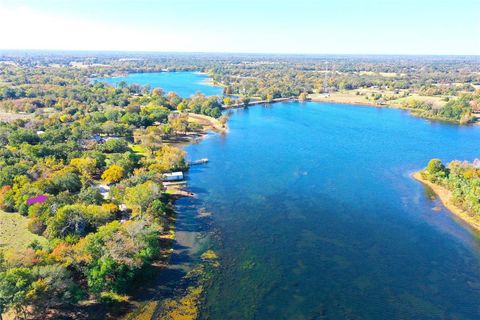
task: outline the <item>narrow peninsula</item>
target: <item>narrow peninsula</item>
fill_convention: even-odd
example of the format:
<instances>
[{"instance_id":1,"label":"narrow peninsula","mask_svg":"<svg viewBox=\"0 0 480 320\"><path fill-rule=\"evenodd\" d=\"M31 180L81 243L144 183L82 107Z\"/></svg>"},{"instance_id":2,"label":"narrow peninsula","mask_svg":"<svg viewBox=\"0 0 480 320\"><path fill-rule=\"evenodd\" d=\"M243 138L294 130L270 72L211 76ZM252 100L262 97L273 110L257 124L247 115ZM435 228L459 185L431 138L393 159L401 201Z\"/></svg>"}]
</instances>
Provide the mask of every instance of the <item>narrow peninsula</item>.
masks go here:
<instances>
[{"instance_id":1,"label":"narrow peninsula","mask_svg":"<svg viewBox=\"0 0 480 320\"><path fill-rule=\"evenodd\" d=\"M477 160L472 163L467 162L453 161L446 166L438 159L432 159L424 170L414 173L413 177L432 189L439 198L445 207L449 209L453 214L468 224L475 230L480 231L480 204L478 200L478 196L480 181L480 170L479 161Z\"/></svg>"}]
</instances>

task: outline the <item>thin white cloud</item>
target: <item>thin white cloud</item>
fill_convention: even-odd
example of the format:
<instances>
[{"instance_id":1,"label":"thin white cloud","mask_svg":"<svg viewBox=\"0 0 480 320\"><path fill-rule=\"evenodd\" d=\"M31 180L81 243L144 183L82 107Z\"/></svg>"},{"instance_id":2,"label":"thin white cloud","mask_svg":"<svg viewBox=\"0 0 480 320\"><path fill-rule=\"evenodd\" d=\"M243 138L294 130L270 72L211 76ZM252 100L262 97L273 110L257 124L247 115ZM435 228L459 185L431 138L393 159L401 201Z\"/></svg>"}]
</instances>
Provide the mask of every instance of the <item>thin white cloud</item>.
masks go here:
<instances>
[{"instance_id":1,"label":"thin white cloud","mask_svg":"<svg viewBox=\"0 0 480 320\"><path fill-rule=\"evenodd\" d=\"M174 0L0 0L0 49L96 50L214 52L313 53L454 54L480 54L480 43L475 36L480 30L480 24L471 19L465 19L460 22L440 16L435 23L425 18L426 9L431 17L436 12L444 15L450 13L439 6L437 11L425 6L415 11L410 0L404 9L379 6L377 11L361 7L355 13L339 10L351 1L327 2L334 10L327 11L307 10L314 0L278 1L278 6L272 6L273 0L210 0L206 1ZM472 1L467 11L477 13L478 4ZM375 0L380 3L396 4L398 0ZM253 1L258 2L253 11L245 12ZM112 7L98 5L105 2L112 3ZM365 14L371 11L374 18ZM87 9L93 11L89 16Z\"/></svg>"},{"instance_id":2,"label":"thin white cloud","mask_svg":"<svg viewBox=\"0 0 480 320\"><path fill-rule=\"evenodd\" d=\"M73 17L59 16L44 12L35 11L26 6L14 7L8 7L0 5L0 47L4 49L55 49L78 50L171 50L180 44L182 39L171 34L164 34L160 32L150 32L125 26L108 24L97 21L87 21Z\"/></svg>"}]
</instances>

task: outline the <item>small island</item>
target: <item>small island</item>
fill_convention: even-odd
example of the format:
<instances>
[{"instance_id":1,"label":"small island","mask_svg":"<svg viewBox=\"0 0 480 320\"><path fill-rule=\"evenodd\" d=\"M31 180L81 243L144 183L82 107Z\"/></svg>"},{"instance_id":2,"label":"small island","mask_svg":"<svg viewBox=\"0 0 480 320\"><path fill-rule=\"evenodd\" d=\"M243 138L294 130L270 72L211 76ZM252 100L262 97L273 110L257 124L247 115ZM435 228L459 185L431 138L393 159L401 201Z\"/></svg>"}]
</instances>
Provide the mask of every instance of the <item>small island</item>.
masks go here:
<instances>
[{"instance_id":1,"label":"small island","mask_svg":"<svg viewBox=\"0 0 480 320\"><path fill-rule=\"evenodd\" d=\"M467 162L453 161L446 165L443 164L440 159L432 159L424 170L414 173L413 177L431 188L439 198L445 207L446 207L455 215L467 223L476 230L480 232L480 204L479 200L480 184L480 167L477 159L472 163Z\"/></svg>"}]
</instances>

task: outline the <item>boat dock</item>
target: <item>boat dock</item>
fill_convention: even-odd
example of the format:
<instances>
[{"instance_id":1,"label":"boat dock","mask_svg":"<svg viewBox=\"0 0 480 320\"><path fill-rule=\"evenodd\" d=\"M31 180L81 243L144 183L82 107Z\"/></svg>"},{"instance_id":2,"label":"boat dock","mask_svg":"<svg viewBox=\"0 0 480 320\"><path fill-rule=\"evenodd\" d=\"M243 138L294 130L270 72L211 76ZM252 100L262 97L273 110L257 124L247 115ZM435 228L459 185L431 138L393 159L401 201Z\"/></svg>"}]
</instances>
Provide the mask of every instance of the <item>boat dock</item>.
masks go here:
<instances>
[{"instance_id":1,"label":"boat dock","mask_svg":"<svg viewBox=\"0 0 480 320\"><path fill-rule=\"evenodd\" d=\"M257 100L248 102L248 104L242 103L237 103L229 105L223 105L223 108L226 109L240 108L250 106L268 104L278 103L283 102L295 101L299 100L295 97L289 97L285 98L277 98L269 100Z\"/></svg>"},{"instance_id":2,"label":"boat dock","mask_svg":"<svg viewBox=\"0 0 480 320\"><path fill-rule=\"evenodd\" d=\"M195 165L204 164L209 162L209 159L207 158L201 158L203 159L195 160L188 162L189 165Z\"/></svg>"}]
</instances>

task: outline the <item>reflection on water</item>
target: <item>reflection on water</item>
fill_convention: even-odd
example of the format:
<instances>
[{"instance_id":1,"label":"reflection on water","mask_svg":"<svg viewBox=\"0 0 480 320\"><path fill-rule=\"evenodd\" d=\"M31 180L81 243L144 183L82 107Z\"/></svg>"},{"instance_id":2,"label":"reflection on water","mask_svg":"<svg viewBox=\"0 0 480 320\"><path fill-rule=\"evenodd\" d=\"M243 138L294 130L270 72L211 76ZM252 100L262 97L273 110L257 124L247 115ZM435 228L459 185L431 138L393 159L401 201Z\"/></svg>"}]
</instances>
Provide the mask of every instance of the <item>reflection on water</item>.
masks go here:
<instances>
[{"instance_id":1,"label":"reflection on water","mask_svg":"<svg viewBox=\"0 0 480 320\"><path fill-rule=\"evenodd\" d=\"M179 201L180 216L198 215L199 209L210 214L207 229L216 231L217 236L209 244L190 234L183 239L188 247L213 245L220 255L222 264L206 294L206 301L201 315L205 319L480 319L480 250L477 236L449 214L425 187L410 178L410 173L423 167L431 157L439 157L446 161L457 158L472 159L477 156L480 127L460 127L411 117L403 111L362 107L311 103L287 103L268 108L259 107L235 111L229 123L230 130L227 136L213 136L186 149L192 159L207 157L211 161L205 166L191 168L189 185L199 198ZM184 231L199 231L196 220L182 222ZM192 254L186 248L185 259Z\"/></svg>"}]
</instances>

